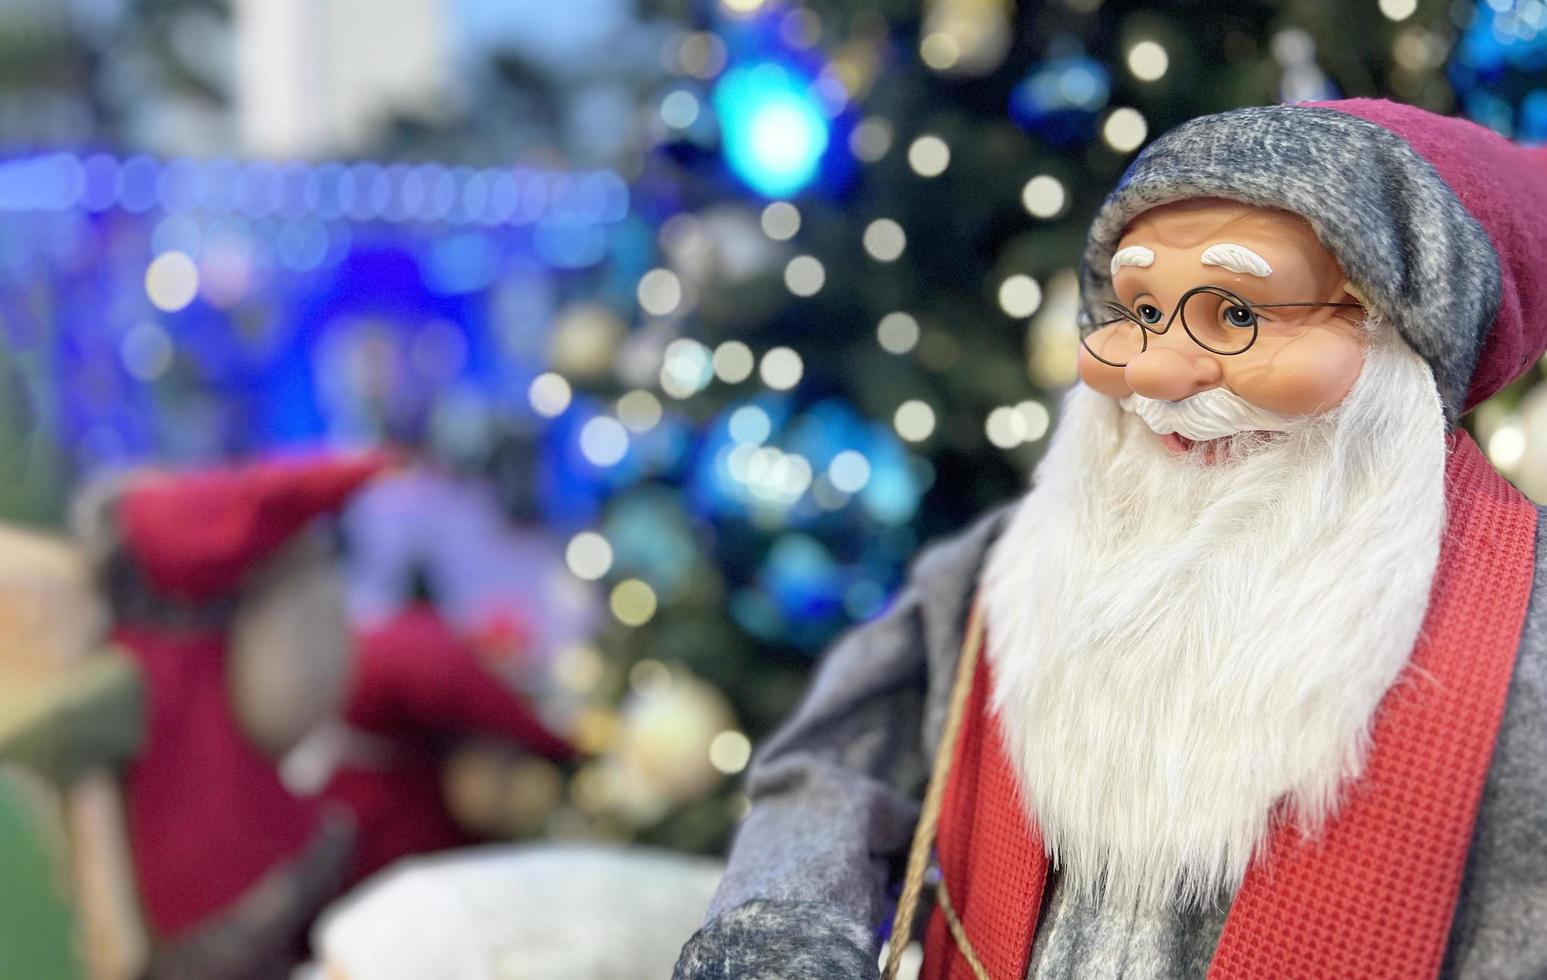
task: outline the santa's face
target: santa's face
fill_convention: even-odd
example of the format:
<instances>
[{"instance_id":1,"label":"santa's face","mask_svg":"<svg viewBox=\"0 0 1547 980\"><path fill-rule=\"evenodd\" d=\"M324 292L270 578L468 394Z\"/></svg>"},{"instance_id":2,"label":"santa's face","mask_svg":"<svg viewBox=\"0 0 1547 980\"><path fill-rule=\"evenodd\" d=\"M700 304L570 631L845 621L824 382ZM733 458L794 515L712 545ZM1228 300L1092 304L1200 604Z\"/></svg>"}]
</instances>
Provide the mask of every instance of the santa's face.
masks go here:
<instances>
[{"instance_id":1,"label":"santa's face","mask_svg":"<svg viewBox=\"0 0 1547 980\"><path fill-rule=\"evenodd\" d=\"M997 714L1032 817L1076 896L1151 907L1208 904L1235 890L1277 818L1293 819L1312 832L1335 811L1343 787L1360 772L1375 709L1406 663L1423 617L1444 523L1444 414L1430 369L1390 325L1373 317L1345 342L1342 326L1329 324L1321 342L1360 365L1346 391L1328 377L1275 379L1270 373L1294 364L1288 340L1251 373L1218 358L1212 375L1177 388L1145 387L1149 374L1099 389L1088 381L1072 392L1031 490L994 550L981 584ZM1214 436L1227 465L1201 465L1209 447L1194 447L1179 459L1157 433L1172 425ZM1178 349L1179 323L1162 340L1176 365L1211 357ZM1269 395L1320 389L1311 403L1272 402ZM1246 407L1210 404L1229 383ZM1288 258L1257 241L1266 262L1288 267ZM1172 288L1152 281L1159 306L1175 298Z\"/></svg>"},{"instance_id":2,"label":"santa's face","mask_svg":"<svg viewBox=\"0 0 1547 980\"><path fill-rule=\"evenodd\" d=\"M1342 402L1359 376L1365 353L1364 315L1336 259L1322 246L1307 223L1295 214L1215 199L1176 202L1144 213L1129 225L1113 256L1113 286L1119 306L1093 307L1095 329L1080 350L1079 371L1082 381L1140 415L1170 451L1178 455L1199 447L1206 462L1221 458L1221 438L1248 431L1282 432L1297 419L1326 413Z\"/></svg>"}]
</instances>

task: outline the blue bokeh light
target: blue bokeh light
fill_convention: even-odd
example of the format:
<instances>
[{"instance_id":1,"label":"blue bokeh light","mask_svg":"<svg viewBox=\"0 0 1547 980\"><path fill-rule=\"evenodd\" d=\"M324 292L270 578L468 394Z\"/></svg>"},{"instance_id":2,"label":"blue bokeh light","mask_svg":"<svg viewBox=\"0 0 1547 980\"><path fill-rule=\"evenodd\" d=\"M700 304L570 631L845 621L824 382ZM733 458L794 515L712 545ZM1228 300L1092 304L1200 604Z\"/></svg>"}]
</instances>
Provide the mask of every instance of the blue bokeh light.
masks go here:
<instances>
[{"instance_id":1,"label":"blue bokeh light","mask_svg":"<svg viewBox=\"0 0 1547 980\"><path fill-rule=\"evenodd\" d=\"M815 178L829 141L829 125L817 99L806 82L775 62L764 62L728 70L713 90L712 102L721 125L725 162L741 181L764 197L787 197L799 191Z\"/></svg>"}]
</instances>

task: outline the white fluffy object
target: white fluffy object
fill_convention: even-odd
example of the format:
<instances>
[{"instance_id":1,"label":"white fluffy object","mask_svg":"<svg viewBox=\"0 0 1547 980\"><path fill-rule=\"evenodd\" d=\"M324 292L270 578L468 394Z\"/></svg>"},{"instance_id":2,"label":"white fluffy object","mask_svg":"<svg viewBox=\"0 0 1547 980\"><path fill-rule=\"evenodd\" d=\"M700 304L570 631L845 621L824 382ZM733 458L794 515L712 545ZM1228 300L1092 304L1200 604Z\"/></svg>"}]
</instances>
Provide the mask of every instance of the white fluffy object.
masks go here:
<instances>
[{"instance_id":1,"label":"white fluffy object","mask_svg":"<svg viewBox=\"0 0 1547 980\"><path fill-rule=\"evenodd\" d=\"M699 926L722 870L717 862L658 851L577 845L487 846L404 862L370 881L326 912L314 933L314 946L328 980L609 980L670 976L680 949Z\"/></svg>"},{"instance_id":2,"label":"white fluffy object","mask_svg":"<svg viewBox=\"0 0 1547 980\"><path fill-rule=\"evenodd\" d=\"M1315 834L1337 809L1342 791L1363 769L1374 710L1407 663L1424 615L1444 522L1444 417L1427 365L1388 328L1375 322L1364 370L1347 399L1330 413L1291 424L1282 436L1246 443L1244 455L1214 466L1169 454L1143 420L1087 387L1076 386L1035 483L988 559L983 598L995 684L993 699L1024 799L1065 882L1082 901L1107 901L1123 908L1198 908L1234 893L1280 818Z\"/></svg>"}]
</instances>

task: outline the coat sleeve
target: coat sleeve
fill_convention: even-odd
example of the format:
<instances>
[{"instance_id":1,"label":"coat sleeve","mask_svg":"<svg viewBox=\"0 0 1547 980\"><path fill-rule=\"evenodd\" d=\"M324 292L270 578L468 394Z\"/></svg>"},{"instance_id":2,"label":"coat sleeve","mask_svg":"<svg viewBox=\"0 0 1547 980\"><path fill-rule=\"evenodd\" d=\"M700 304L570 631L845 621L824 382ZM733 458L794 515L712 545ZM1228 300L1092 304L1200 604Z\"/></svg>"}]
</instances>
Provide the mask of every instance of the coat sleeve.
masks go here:
<instances>
[{"instance_id":1,"label":"coat sleeve","mask_svg":"<svg viewBox=\"0 0 1547 980\"><path fill-rule=\"evenodd\" d=\"M877 973L878 926L888 912L887 887L911 842L939 724L939 714L983 555L1003 516L1000 510L961 535L929 549L915 562L906 585L883 615L847 633L824 658L800 708L759 751L746 782L752 807L741 827L705 925L684 948L675 976L679 980L774 976L794 980L874 977Z\"/></svg>"}]
</instances>

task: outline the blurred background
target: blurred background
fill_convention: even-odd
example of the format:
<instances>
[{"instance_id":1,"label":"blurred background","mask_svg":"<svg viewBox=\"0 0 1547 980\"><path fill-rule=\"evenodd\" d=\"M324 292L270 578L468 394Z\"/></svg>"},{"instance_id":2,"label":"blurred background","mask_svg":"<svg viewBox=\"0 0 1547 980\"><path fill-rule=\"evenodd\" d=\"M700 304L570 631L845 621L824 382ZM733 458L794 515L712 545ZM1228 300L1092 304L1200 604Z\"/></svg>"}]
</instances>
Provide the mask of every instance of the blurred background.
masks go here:
<instances>
[{"instance_id":1,"label":"blurred background","mask_svg":"<svg viewBox=\"0 0 1547 980\"><path fill-rule=\"evenodd\" d=\"M754 745L793 707L817 655L842 630L882 609L922 541L959 528L1024 485L1074 374L1075 265L1089 218L1145 140L1199 113L1278 101L1379 95L1470 118L1521 141L1547 140L1547 3L1542 0L1148 0L0 0L0 521L70 541L69 502L83 483L147 466L187 468L304 451L394 447L401 464L351 498L333 534L352 621L363 630L424 602L581 754L562 765L529 758L487 806L480 837L621 841L719 855L747 804L736 781ZM1469 420L1494 463L1537 500L1547 500L1547 390L1535 374L1478 410ZM33 914L0 897L0 919L79 929L68 887L55 912L13 880ZM58 855L17 828L11 840L46 884ZM56 745L79 717L33 712L31 738ZM129 736L98 760L112 773L134 756Z\"/></svg>"}]
</instances>

